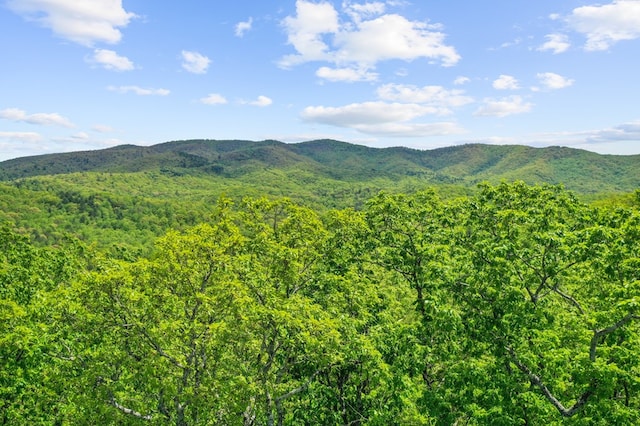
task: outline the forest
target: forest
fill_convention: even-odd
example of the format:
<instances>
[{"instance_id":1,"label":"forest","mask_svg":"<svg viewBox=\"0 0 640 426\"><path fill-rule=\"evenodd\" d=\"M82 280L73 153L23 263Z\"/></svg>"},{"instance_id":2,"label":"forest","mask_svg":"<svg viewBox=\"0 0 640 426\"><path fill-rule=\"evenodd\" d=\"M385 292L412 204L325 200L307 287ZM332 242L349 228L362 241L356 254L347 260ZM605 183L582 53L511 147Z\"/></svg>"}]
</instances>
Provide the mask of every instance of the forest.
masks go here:
<instances>
[{"instance_id":1,"label":"forest","mask_svg":"<svg viewBox=\"0 0 640 426\"><path fill-rule=\"evenodd\" d=\"M328 178L296 173L316 196L283 197L236 178L213 186L199 175L168 176L158 172L119 173L99 171L17 178L0 183L0 425L71 425L82 424L149 425L585 425L640 424L640 190L593 199L556 185L506 181L467 187L421 184L413 175L402 181L373 180L368 184L349 182L321 191ZM287 193L300 189L290 181L263 182Z\"/></svg>"}]
</instances>

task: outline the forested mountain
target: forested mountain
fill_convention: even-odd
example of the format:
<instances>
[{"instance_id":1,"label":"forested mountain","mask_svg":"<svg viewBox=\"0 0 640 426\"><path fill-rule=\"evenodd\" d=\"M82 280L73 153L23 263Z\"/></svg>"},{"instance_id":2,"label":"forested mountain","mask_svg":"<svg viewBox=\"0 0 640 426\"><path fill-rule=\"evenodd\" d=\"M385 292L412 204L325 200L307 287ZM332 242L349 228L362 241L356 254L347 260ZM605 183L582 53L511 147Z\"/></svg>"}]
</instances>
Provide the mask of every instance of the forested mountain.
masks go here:
<instances>
[{"instance_id":1,"label":"forested mountain","mask_svg":"<svg viewBox=\"0 0 640 426\"><path fill-rule=\"evenodd\" d=\"M293 144L271 141L254 142L242 141L189 140L169 142L148 147L125 145L103 150L46 155L14 159L0 163L0 179L9 180L26 177L83 172L119 172L159 171L169 175L213 175L229 178L245 177L262 170L299 171L340 181L366 181L374 178L395 179L417 177L427 184L453 184L471 187L482 181L494 182L520 180L530 184L544 183L564 184L566 188L583 193L610 192L629 192L640 186L640 156L622 156L600 155L586 151L560 147L534 148L523 146L503 146L472 144L424 151L405 148L372 148L330 140L322 140Z\"/></svg>"},{"instance_id":2,"label":"forested mountain","mask_svg":"<svg viewBox=\"0 0 640 426\"><path fill-rule=\"evenodd\" d=\"M123 146L105 150L24 158L0 163L0 372L0 425L310 425L640 425L640 207L639 156L616 157L563 148L469 145L422 152L403 148L376 149L325 140L297 144L237 141L176 141L149 147Z\"/></svg>"}]
</instances>

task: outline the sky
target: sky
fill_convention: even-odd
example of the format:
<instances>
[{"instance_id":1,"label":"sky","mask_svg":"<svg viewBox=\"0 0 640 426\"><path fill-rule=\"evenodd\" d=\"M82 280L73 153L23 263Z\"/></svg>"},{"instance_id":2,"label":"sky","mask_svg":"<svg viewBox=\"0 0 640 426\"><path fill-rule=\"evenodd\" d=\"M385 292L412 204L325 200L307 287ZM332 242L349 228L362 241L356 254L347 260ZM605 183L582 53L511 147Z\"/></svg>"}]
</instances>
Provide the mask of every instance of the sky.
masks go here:
<instances>
[{"instance_id":1,"label":"sky","mask_svg":"<svg viewBox=\"0 0 640 426\"><path fill-rule=\"evenodd\" d=\"M538 147L561 145L607 154L640 154L640 0L478 0L416 1L295 0L173 1L112 0L0 0L0 160L49 153L100 149L123 144L150 145L173 140L196 139L274 140L293 142L328 138L374 147L404 146L420 150L469 143L520 144Z\"/></svg>"}]
</instances>

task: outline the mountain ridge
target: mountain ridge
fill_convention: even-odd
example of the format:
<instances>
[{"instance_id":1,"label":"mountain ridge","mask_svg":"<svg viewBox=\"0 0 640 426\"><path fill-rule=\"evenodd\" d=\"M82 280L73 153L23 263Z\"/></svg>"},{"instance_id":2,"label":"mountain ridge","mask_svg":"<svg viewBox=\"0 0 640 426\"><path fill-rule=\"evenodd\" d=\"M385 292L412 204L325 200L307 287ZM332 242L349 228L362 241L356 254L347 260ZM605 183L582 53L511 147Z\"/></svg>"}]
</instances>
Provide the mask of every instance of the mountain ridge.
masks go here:
<instances>
[{"instance_id":1,"label":"mountain ridge","mask_svg":"<svg viewBox=\"0 0 640 426\"><path fill-rule=\"evenodd\" d=\"M420 150L404 147L375 148L329 139L323 139L291 144L273 140L258 141L194 139L171 141L149 146L124 145L98 150L23 157L0 162L0 180L7 181L39 176L86 172L123 172L132 173L155 170L171 174L207 174L227 178L249 175L253 172L266 169L301 170L324 177L345 181L364 181L378 177L397 179L420 176L428 184L450 183L466 186L471 186L483 181L495 182L521 180L531 184L541 183L562 184L568 189L584 193L603 191L628 192L640 187L640 155L623 156L599 154L583 150L559 146L540 148L518 145L465 144L428 150Z\"/></svg>"}]
</instances>

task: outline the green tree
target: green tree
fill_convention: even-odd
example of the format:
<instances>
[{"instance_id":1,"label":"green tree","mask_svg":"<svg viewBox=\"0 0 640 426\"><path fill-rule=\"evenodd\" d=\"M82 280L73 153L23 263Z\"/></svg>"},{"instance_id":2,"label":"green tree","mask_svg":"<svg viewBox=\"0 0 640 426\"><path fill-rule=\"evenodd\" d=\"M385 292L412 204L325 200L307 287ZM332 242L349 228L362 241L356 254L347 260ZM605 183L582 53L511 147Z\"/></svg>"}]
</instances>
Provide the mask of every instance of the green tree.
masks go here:
<instances>
[{"instance_id":1,"label":"green tree","mask_svg":"<svg viewBox=\"0 0 640 426\"><path fill-rule=\"evenodd\" d=\"M51 315L57 302L50 297L58 290L70 286L73 276L83 271L77 246L70 242L67 248L36 248L26 236L17 233L7 225L1 225L0 230L0 424L49 424L64 417L63 412L71 394L66 390L66 366L72 355Z\"/></svg>"},{"instance_id":2,"label":"green tree","mask_svg":"<svg viewBox=\"0 0 640 426\"><path fill-rule=\"evenodd\" d=\"M517 183L482 187L480 193L465 206L466 213L457 243L466 248L467 254L457 262L460 273L451 287L461 304L462 319L467 337L465 350L475 364L483 363L490 380L480 381L484 390L474 403L495 419L498 413L491 412L491 407L500 407L499 414L505 423L520 421L535 423L558 421L558 416L576 418L576 422L629 424L638 422L634 385L638 363L629 355L638 351L636 302L638 274L631 266L637 263L637 219L633 216L602 221L594 210L582 205L569 193L558 187L530 187Z\"/></svg>"},{"instance_id":3,"label":"green tree","mask_svg":"<svg viewBox=\"0 0 640 426\"><path fill-rule=\"evenodd\" d=\"M112 265L94 274L84 286L82 300L88 310L83 314L91 321L86 324L93 331L89 337L95 341L84 342L90 350L85 355L90 368L87 386L93 382L94 405L109 404L112 408L109 415L112 422L143 419L159 424L173 423L177 425L223 423L237 416L246 384L239 376L235 354L243 352L247 344L245 306L249 301L235 269L235 257L242 254L243 236L223 211L217 223L199 225L185 234L169 233L158 241L156 254L150 259ZM106 412L102 406L98 412Z\"/></svg>"}]
</instances>

